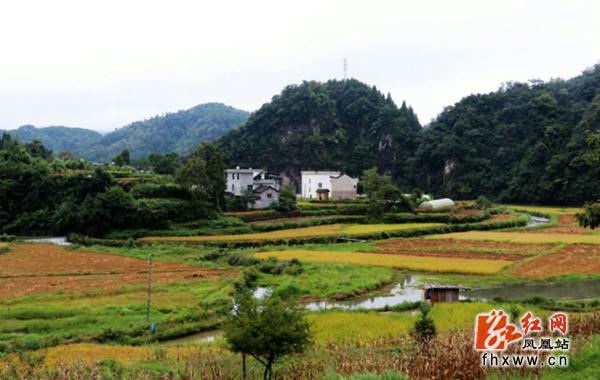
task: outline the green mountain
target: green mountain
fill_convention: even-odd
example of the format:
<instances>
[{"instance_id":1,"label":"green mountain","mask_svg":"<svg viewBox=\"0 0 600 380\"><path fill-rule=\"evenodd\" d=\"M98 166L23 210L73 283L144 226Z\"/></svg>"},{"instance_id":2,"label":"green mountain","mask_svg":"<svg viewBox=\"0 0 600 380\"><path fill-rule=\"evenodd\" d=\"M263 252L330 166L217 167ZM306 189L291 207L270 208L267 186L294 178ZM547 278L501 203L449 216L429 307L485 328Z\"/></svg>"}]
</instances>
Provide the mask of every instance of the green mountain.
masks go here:
<instances>
[{"instance_id":1,"label":"green mountain","mask_svg":"<svg viewBox=\"0 0 600 380\"><path fill-rule=\"evenodd\" d=\"M393 101L375 88L355 80L331 81L323 83L313 81L287 87L278 95L250 116L244 125L231 131L218 141L228 164L264 168L287 176L298 181L301 170L339 170L358 176L363 170L376 166L383 172L389 173L398 181L410 181L412 174L406 164L414 154L418 143L418 137L421 127L413 110L404 103L399 108Z\"/></svg>"},{"instance_id":2,"label":"green mountain","mask_svg":"<svg viewBox=\"0 0 600 380\"><path fill-rule=\"evenodd\" d=\"M128 149L132 157L137 158L156 152L163 153L174 152L185 154L194 149L200 142L215 140L233 128L245 122L248 116L247 112L218 103L207 103L189 109L151 118L143 121L138 121L104 135L94 131L80 128L56 127L36 128L30 125L23 126L15 130L4 131L16 136L19 141L28 142L35 139L40 141L55 153L68 149L78 156L89 160L100 161L108 161L124 149Z\"/></svg>"},{"instance_id":3,"label":"green mountain","mask_svg":"<svg viewBox=\"0 0 600 380\"><path fill-rule=\"evenodd\" d=\"M181 154L190 153L201 141L211 141L220 137L233 128L245 122L248 116L248 112L218 103L207 103L186 110L155 117L142 121L135 122L108 134L103 137L97 148L90 153L90 159L110 159L124 149L128 149L134 158L144 156L155 152L162 153L175 152Z\"/></svg>"},{"instance_id":4,"label":"green mountain","mask_svg":"<svg viewBox=\"0 0 600 380\"><path fill-rule=\"evenodd\" d=\"M586 140L589 134L600 134L600 64L569 80L533 81L526 83L509 83L497 91L486 94L471 95L445 110L423 131L421 144L415 157L415 170L420 187L437 194L463 199L476 197L482 194L506 201L548 204L580 204L587 200L600 199L600 167L594 167L585 160L590 148Z\"/></svg>"},{"instance_id":5,"label":"green mountain","mask_svg":"<svg viewBox=\"0 0 600 380\"><path fill-rule=\"evenodd\" d=\"M4 131L0 130L0 133L5 132L15 136L19 141L26 142L30 142L34 140L42 141L44 145L55 153L65 150L69 150L78 156L85 157L85 153L91 151L101 140L103 136L99 133L94 131L81 128L73 128L61 126L51 126L43 128L37 128L31 125L24 125L15 130Z\"/></svg>"}]
</instances>

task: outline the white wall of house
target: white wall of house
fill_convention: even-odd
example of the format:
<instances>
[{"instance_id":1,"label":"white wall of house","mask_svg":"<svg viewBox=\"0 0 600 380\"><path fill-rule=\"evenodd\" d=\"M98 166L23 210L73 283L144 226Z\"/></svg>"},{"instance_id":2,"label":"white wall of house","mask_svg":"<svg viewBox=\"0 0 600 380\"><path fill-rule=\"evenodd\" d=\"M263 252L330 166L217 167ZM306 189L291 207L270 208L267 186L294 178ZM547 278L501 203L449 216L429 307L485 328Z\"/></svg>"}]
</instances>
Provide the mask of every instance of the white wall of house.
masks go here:
<instances>
[{"instance_id":1,"label":"white wall of house","mask_svg":"<svg viewBox=\"0 0 600 380\"><path fill-rule=\"evenodd\" d=\"M226 191L236 196L240 196L244 195L245 191L249 189L252 190L253 188L254 178L262 173L264 171L257 169L240 169L239 167L235 169L227 169L226 172L227 184Z\"/></svg>"},{"instance_id":2,"label":"white wall of house","mask_svg":"<svg viewBox=\"0 0 600 380\"><path fill-rule=\"evenodd\" d=\"M279 192L273 188L269 188L258 194L255 193L255 200L253 204L249 202L248 207L255 209L261 209L270 207L274 203L279 201Z\"/></svg>"},{"instance_id":3,"label":"white wall of house","mask_svg":"<svg viewBox=\"0 0 600 380\"><path fill-rule=\"evenodd\" d=\"M331 194L332 189L331 178L333 176L337 177L341 174L339 172L325 171L301 171L301 197L311 199L309 198L316 199L317 197L317 189L328 189Z\"/></svg>"},{"instance_id":4,"label":"white wall of house","mask_svg":"<svg viewBox=\"0 0 600 380\"><path fill-rule=\"evenodd\" d=\"M357 178L353 178L345 174L338 177L331 178L332 191L331 192L331 199L355 199L357 196L357 188L358 180Z\"/></svg>"}]
</instances>

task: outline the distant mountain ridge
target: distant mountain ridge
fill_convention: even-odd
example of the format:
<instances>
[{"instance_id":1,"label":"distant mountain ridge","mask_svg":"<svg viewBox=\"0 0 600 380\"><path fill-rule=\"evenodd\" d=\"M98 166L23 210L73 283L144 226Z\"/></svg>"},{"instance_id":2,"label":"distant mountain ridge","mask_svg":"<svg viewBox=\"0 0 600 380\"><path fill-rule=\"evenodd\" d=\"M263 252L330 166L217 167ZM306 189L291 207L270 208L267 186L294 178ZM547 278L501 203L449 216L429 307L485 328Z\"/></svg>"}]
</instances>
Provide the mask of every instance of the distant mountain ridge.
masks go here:
<instances>
[{"instance_id":1,"label":"distant mountain ridge","mask_svg":"<svg viewBox=\"0 0 600 380\"><path fill-rule=\"evenodd\" d=\"M122 150L128 149L132 157L137 158L156 152L162 153L175 152L181 154L187 154L203 141L214 141L235 127L244 123L248 117L249 113L220 103L205 103L189 109L150 118L146 120L134 122L107 134L103 135L95 131L82 128L74 128L62 126L54 126L39 128L29 125L22 126L14 130L0 130L15 135L17 139L23 142L29 142L35 139L40 141L55 153L65 150L69 150L79 157L95 161L108 161Z\"/></svg>"}]
</instances>

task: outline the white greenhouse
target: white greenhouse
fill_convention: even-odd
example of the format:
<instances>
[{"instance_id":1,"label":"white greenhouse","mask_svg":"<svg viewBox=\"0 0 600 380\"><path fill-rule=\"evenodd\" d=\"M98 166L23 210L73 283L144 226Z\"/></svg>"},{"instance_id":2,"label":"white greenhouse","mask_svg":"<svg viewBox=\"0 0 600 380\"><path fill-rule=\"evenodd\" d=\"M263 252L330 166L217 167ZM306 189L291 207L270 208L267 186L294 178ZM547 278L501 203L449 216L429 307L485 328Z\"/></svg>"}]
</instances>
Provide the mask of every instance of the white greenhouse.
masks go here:
<instances>
[{"instance_id":1,"label":"white greenhouse","mask_svg":"<svg viewBox=\"0 0 600 380\"><path fill-rule=\"evenodd\" d=\"M423 202L419 205L419 208L427 210L436 211L443 211L448 210L454 207L455 205L454 201L448 198L442 198L444 199L431 200Z\"/></svg>"}]
</instances>

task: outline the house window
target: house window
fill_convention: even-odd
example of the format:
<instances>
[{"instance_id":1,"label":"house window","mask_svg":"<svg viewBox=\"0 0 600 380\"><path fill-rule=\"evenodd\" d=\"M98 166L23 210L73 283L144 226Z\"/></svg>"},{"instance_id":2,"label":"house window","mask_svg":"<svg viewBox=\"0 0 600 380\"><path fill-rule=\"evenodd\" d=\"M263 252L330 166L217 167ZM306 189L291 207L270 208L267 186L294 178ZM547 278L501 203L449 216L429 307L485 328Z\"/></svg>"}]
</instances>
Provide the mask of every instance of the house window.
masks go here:
<instances>
[{"instance_id":1,"label":"house window","mask_svg":"<svg viewBox=\"0 0 600 380\"><path fill-rule=\"evenodd\" d=\"M231 188L232 192L235 191L235 185L233 184L232 183Z\"/></svg>"},{"instance_id":2,"label":"house window","mask_svg":"<svg viewBox=\"0 0 600 380\"><path fill-rule=\"evenodd\" d=\"M240 177L240 175L238 172L237 174L237 178L239 181Z\"/></svg>"},{"instance_id":3,"label":"house window","mask_svg":"<svg viewBox=\"0 0 600 380\"><path fill-rule=\"evenodd\" d=\"M272 194L271 193L267 193L267 198L272 198Z\"/></svg>"},{"instance_id":4,"label":"house window","mask_svg":"<svg viewBox=\"0 0 600 380\"><path fill-rule=\"evenodd\" d=\"M235 180L235 173L232 173L232 180Z\"/></svg>"},{"instance_id":5,"label":"house window","mask_svg":"<svg viewBox=\"0 0 600 380\"><path fill-rule=\"evenodd\" d=\"M309 178L308 181L309 185L311 182L311 178Z\"/></svg>"},{"instance_id":6,"label":"house window","mask_svg":"<svg viewBox=\"0 0 600 380\"><path fill-rule=\"evenodd\" d=\"M248 191L252 191L253 189L253 185L247 185L247 189Z\"/></svg>"},{"instance_id":7,"label":"house window","mask_svg":"<svg viewBox=\"0 0 600 380\"><path fill-rule=\"evenodd\" d=\"M322 183L318 183L318 188L322 188Z\"/></svg>"}]
</instances>

